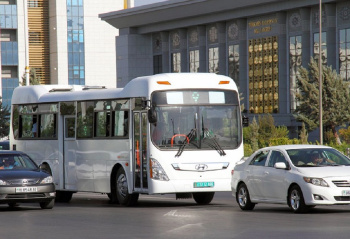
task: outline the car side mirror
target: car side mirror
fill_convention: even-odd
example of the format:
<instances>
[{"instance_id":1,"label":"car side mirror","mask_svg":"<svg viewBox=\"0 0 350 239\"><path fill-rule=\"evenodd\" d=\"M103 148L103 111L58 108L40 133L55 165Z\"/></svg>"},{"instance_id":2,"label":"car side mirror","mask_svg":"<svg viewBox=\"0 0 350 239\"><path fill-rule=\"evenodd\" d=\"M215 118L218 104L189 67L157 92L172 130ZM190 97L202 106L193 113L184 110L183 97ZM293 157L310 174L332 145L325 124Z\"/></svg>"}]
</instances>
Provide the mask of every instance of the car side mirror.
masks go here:
<instances>
[{"instance_id":1,"label":"car side mirror","mask_svg":"<svg viewBox=\"0 0 350 239\"><path fill-rule=\"evenodd\" d=\"M285 162L278 162L276 163L275 163L274 167L277 169L287 169L287 166Z\"/></svg>"}]
</instances>

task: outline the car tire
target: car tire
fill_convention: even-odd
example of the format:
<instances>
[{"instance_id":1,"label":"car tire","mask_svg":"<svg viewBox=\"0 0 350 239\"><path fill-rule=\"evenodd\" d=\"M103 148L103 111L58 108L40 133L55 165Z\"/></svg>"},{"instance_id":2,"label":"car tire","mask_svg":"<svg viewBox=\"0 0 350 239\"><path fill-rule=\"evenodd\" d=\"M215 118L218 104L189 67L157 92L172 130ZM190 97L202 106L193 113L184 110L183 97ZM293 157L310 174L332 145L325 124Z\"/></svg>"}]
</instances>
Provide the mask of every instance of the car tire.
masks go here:
<instances>
[{"instance_id":1,"label":"car tire","mask_svg":"<svg viewBox=\"0 0 350 239\"><path fill-rule=\"evenodd\" d=\"M239 185L238 188L236 195L236 199L239 206L242 210L253 210L256 204L251 202L249 192L247 186L243 183Z\"/></svg>"},{"instance_id":2,"label":"car tire","mask_svg":"<svg viewBox=\"0 0 350 239\"><path fill-rule=\"evenodd\" d=\"M205 205L209 204L212 200L214 196L215 192L201 192L197 193L192 193L194 199L197 204L201 205Z\"/></svg>"},{"instance_id":3,"label":"car tire","mask_svg":"<svg viewBox=\"0 0 350 239\"><path fill-rule=\"evenodd\" d=\"M20 205L17 203L8 203L8 205L10 208L14 208Z\"/></svg>"},{"instance_id":4,"label":"car tire","mask_svg":"<svg viewBox=\"0 0 350 239\"><path fill-rule=\"evenodd\" d=\"M124 170L122 167L120 167L117 172L116 179L116 193L117 199L120 204L124 206L132 206L136 205L139 197L139 194L137 193L129 194L128 189L128 183L125 171Z\"/></svg>"},{"instance_id":5,"label":"car tire","mask_svg":"<svg viewBox=\"0 0 350 239\"><path fill-rule=\"evenodd\" d=\"M47 202L42 202L40 203L40 207L43 209L51 209L53 208L55 203L55 199L53 199Z\"/></svg>"},{"instance_id":6,"label":"car tire","mask_svg":"<svg viewBox=\"0 0 350 239\"><path fill-rule=\"evenodd\" d=\"M307 212L310 208L309 206L305 205L303 194L299 186L295 185L289 190L288 199L288 204L294 213L302 213Z\"/></svg>"}]
</instances>

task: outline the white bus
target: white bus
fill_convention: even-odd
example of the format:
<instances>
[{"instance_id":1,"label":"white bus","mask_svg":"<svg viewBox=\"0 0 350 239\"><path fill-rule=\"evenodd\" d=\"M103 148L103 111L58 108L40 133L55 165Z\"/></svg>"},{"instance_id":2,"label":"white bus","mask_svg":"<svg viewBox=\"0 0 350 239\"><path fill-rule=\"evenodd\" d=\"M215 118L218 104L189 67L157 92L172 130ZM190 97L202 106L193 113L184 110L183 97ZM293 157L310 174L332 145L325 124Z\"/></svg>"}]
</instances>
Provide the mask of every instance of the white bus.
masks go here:
<instances>
[{"instance_id":1,"label":"white bus","mask_svg":"<svg viewBox=\"0 0 350 239\"><path fill-rule=\"evenodd\" d=\"M17 87L13 93L11 114L10 149L27 152L34 160L53 175L57 193L56 201L69 202L74 192L89 192L106 193L112 202L128 206L134 205L141 194L175 194L177 198L193 198L199 204L210 204L216 191L230 191L231 172L236 162L243 157L242 129L238 89L233 80L227 77L209 73L170 73L141 77L132 80L123 88L107 89L103 87L89 87L73 85L68 86L56 85L38 85Z\"/></svg>"}]
</instances>

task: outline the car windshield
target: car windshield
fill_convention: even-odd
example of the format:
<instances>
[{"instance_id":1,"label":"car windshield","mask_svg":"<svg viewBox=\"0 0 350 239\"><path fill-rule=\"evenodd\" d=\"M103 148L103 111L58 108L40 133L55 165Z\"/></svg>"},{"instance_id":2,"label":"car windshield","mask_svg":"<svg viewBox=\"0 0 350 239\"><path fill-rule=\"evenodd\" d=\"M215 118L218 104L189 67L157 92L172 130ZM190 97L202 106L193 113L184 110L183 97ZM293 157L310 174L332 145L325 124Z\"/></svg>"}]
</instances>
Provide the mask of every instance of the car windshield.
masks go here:
<instances>
[{"instance_id":1,"label":"car windshield","mask_svg":"<svg viewBox=\"0 0 350 239\"><path fill-rule=\"evenodd\" d=\"M338 166L342 165L349 166L350 164L350 159L338 151L334 149L330 148L308 148L304 149L294 149L286 150L290 158L292 163L297 167L309 167L330 166Z\"/></svg>"},{"instance_id":2,"label":"car windshield","mask_svg":"<svg viewBox=\"0 0 350 239\"><path fill-rule=\"evenodd\" d=\"M19 170L17 169L26 170L37 170L38 168L37 166L28 156L20 154L1 154L0 157L0 170Z\"/></svg>"},{"instance_id":3,"label":"car windshield","mask_svg":"<svg viewBox=\"0 0 350 239\"><path fill-rule=\"evenodd\" d=\"M177 150L182 146L186 146L186 149L209 149L216 150L222 155L224 155L224 149L229 149L236 148L241 144L240 110L239 106L228 105L214 106L173 106L155 107L159 119L156 124L151 124L151 130L152 142L161 149L168 149Z\"/></svg>"}]
</instances>

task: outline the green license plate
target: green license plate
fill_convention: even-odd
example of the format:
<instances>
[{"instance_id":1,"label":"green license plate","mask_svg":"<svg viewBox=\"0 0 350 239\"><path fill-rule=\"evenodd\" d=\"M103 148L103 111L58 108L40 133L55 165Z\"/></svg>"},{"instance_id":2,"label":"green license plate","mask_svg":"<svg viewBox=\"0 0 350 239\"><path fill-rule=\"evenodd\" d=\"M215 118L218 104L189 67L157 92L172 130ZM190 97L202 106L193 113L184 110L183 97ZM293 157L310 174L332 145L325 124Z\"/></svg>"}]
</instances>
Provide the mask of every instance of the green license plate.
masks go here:
<instances>
[{"instance_id":1,"label":"green license plate","mask_svg":"<svg viewBox=\"0 0 350 239\"><path fill-rule=\"evenodd\" d=\"M194 188L201 188L214 187L214 182L194 182Z\"/></svg>"}]
</instances>

